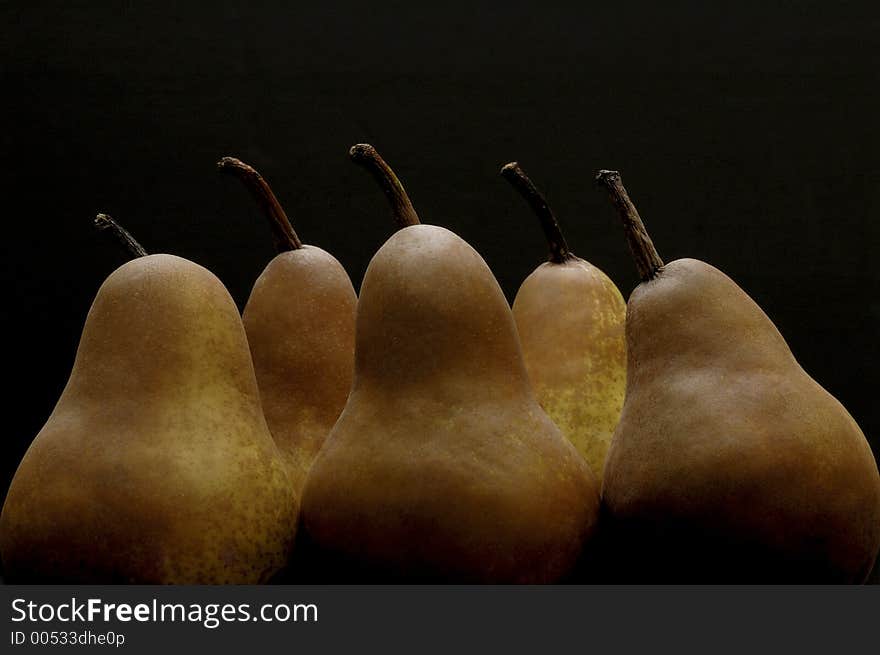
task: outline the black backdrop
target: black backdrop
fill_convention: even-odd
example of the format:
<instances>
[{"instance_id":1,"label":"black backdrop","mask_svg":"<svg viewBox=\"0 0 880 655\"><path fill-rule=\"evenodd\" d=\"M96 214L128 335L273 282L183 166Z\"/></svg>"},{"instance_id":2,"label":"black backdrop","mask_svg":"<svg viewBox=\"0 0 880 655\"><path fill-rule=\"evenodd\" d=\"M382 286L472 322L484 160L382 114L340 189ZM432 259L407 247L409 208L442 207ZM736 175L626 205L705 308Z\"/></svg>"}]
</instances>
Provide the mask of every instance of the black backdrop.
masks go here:
<instances>
[{"instance_id":1,"label":"black backdrop","mask_svg":"<svg viewBox=\"0 0 880 655\"><path fill-rule=\"evenodd\" d=\"M242 306L254 280L273 253L271 238L253 203L237 183L216 173L213 162L226 153L251 161L270 180L304 240L336 253L358 286L370 257L393 230L383 198L369 177L346 160L349 144L373 142L401 175L424 221L446 225L468 240L485 256L509 298L545 253L538 224L498 174L499 165L517 158L546 192L576 253L605 269L627 296L637 279L609 200L591 182L595 168L619 168L665 260L689 255L709 261L735 278L774 320L807 370L846 405L880 452L880 417L876 410L880 274L875 259L880 240L880 100L878 78L880 11L845 2L739 2L729 11L705 2L585 2L577 11L509 1L492 7L338 2L291 7L285 2L237 3L223 1L160 9L141 3L3 3L2 67L3 243L5 418L0 484L4 489L28 443L45 421L66 380L86 312L97 287L124 257L90 228L94 212L106 211L128 226L150 251L181 254L214 270Z\"/></svg>"}]
</instances>

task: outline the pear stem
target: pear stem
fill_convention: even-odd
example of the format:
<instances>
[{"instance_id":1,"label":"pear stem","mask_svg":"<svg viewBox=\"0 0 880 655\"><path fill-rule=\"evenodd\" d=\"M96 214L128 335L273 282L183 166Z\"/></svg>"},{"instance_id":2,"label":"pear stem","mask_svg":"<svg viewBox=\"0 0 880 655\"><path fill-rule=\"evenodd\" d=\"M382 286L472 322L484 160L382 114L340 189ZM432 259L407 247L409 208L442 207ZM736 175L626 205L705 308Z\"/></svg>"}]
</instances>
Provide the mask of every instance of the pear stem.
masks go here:
<instances>
[{"instance_id":1,"label":"pear stem","mask_svg":"<svg viewBox=\"0 0 880 655\"><path fill-rule=\"evenodd\" d=\"M147 252L134 237L111 217L107 214L99 213L94 220L94 224L97 229L108 233L126 249L126 252L136 258L147 256Z\"/></svg>"},{"instance_id":2,"label":"pear stem","mask_svg":"<svg viewBox=\"0 0 880 655\"><path fill-rule=\"evenodd\" d=\"M625 233L641 280L646 281L653 279L664 265L652 241L636 208L623 185L619 171L601 170L597 174L596 179L598 183L606 188L624 226Z\"/></svg>"},{"instance_id":3,"label":"pear stem","mask_svg":"<svg viewBox=\"0 0 880 655\"><path fill-rule=\"evenodd\" d=\"M366 144L357 144L351 147L349 154L352 161L368 170L379 184L386 196L391 206L394 219L399 229L420 224L419 218L402 184L391 168L383 159L372 145Z\"/></svg>"},{"instance_id":4,"label":"pear stem","mask_svg":"<svg viewBox=\"0 0 880 655\"><path fill-rule=\"evenodd\" d=\"M216 164L220 170L236 176L246 187L258 203L271 225L275 242L276 250L280 253L300 249L303 245L293 228L286 214L269 185L257 170L237 158L229 157L224 157Z\"/></svg>"},{"instance_id":5,"label":"pear stem","mask_svg":"<svg viewBox=\"0 0 880 655\"><path fill-rule=\"evenodd\" d=\"M558 223L545 198L517 162L510 162L502 167L500 173L528 203L539 219L550 249L549 261L555 263L561 263L574 258Z\"/></svg>"}]
</instances>

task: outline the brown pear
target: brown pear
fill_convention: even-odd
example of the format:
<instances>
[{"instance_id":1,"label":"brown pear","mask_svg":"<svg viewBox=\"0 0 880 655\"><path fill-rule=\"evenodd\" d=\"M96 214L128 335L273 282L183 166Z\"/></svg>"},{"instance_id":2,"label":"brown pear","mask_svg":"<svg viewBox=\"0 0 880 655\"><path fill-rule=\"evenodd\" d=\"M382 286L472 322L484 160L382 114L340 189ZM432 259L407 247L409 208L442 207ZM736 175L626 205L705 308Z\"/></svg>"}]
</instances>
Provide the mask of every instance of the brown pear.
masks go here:
<instances>
[{"instance_id":1,"label":"brown pear","mask_svg":"<svg viewBox=\"0 0 880 655\"><path fill-rule=\"evenodd\" d=\"M569 572L595 526L598 508L597 484L584 461L539 406L528 380L511 311L498 284L484 260L463 239L443 228L420 223L399 181L371 146L354 146L351 156L375 174L391 200L400 229L381 247L368 266L358 302L354 385L348 403L310 471L303 497L303 528L312 546L324 555L324 575L338 579L464 582L551 582Z\"/></svg>"},{"instance_id":2,"label":"brown pear","mask_svg":"<svg viewBox=\"0 0 880 655\"><path fill-rule=\"evenodd\" d=\"M28 449L11 484L0 519L0 547L6 578L18 582L186 584L264 583L285 566L295 534L298 504L282 459L265 423L245 333L235 304L222 283L206 269L180 257L162 254L139 257L118 268L101 286L86 319L71 376L51 416Z\"/></svg>"},{"instance_id":3,"label":"brown pear","mask_svg":"<svg viewBox=\"0 0 880 655\"><path fill-rule=\"evenodd\" d=\"M689 258L663 264L616 172L601 171L598 180L607 187L622 218L642 281L629 298L626 330L629 356L626 401L608 456L602 496L619 579L636 581L842 583L864 581L880 548L880 476L868 442L847 410L801 368L778 330L758 305L726 275L709 264Z\"/></svg>"},{"instance_id":4,"label":"brown pear","mask_svg":"<svg viewBox=\"0 0 880 655\"><path fill-rule=\"evenodd\" d=\"M344 268L332 255L318 247L302 244L283 209L266 181L256 170L237 159L225 157L218 164L219 168L238 177L257 199L273 229L278 254L271 260L255 283L242 316L253 360L265 415L270 429L288 465L297 493L302 490L309 467L345 405L351 387L354 361L354 329L357 298L351 281Z\"/></svg>"},{"instance_id":5,"label":"brown pear","mask_svg":"<svg viewBox=\"0 0 880 655\"><path fill-rule=\"evenodd\" d=\"M626 305L617 287L603 271L572 253L549 205L518 163L512 162L502 168L501 173L528 202L539 218L550 248L548 261L537 267L521 285L512 307L530 381L543 408L586 460L597 479L601 482L607 451L622 408L626 381L626 353L624 332Z\"/></svg>"}]
</instances>

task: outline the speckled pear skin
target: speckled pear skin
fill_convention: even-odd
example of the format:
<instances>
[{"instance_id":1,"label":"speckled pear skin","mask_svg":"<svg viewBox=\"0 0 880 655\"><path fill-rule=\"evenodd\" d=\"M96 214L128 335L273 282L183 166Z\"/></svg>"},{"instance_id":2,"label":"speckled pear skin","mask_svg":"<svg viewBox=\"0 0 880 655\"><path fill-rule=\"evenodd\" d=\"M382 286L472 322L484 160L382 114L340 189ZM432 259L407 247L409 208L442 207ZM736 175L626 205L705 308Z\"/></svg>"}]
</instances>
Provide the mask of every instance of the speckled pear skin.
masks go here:
<instances>
[{"instance_id":1,"label":"speckled pear skin","mask_svg":"<svg viewBox=\"0 0 880 655\"><path fill-rule=\"evenodd\" d=\"M245 334L236 306L221 282L207 270L178 256L154 255L136 259L118 268L102 285L87 317L71 376L50 418L30 446L11 484L0 521L0 551L8 580L22 582L186 584L263 583L285 565L295 535L298 503L280 454L265 423Z\"/></svg>"},{"instance_id":2,"label":"speckled pear skin","mask_svg":"<svg viewBox=\"0 0 880 655\"><path fill-rule=\"evenodd\" d=\"M629 359L627 397L609 453L604 477L603 500L609 533L614 535L619 581L848 583L864 581L880 547L880 476L867 440L843 406L801 369L780 333L756 303L727 276L706 263L685 258L666 265L655 278L637 286L628 303L627 332Z\"/></svg>"},{"instance_id":3,"label":"speckled pear skin","mask_svg":"<svg viewBox=\"0 0 880 655\"><path fill-rule=\"evenodd\" d=\"M355 317L357 298L349 277L342 266L332 255L317 247L305 246L276 255L256 282L243 313L243 320L251 351L265 415L271 432L288 465L291 478L299 495L311 464L346 403L353 379Z\"/></svg>"},{"instance_id":4,"label":"speckled pear skin","mask_svg":"<svg viewBox=\"0 0 880 655\"><path fill-rule=\"evenodd\" d=\"M512 315L499 286L483 259L457 235L437 226L417 225L401 229L378 251L367 269L358 304L354 385L348 403L315 462L304 490L302 524L311 545L325 556L322 564L331 575L343 570L348 579L484 583L551 582L568 573L594 529L598 513L598 486L585 462L538 405L527 379Z\"/></svg>"},{"instance_id":5,"label":"speckled pear skin","mask_svg":"<svg viewBox=\"0 0 880 655\"><path fill-rule=\"evenodd\" d=\"M625 303L617 287L601 270L582 259L571 256L562 263L546 262L529 275L520 288L512 306L528 374L536 395L545 411L586 460L596 478L601 482L607 452L620 415L626 386Z\"/></svg>"}]
</instances>

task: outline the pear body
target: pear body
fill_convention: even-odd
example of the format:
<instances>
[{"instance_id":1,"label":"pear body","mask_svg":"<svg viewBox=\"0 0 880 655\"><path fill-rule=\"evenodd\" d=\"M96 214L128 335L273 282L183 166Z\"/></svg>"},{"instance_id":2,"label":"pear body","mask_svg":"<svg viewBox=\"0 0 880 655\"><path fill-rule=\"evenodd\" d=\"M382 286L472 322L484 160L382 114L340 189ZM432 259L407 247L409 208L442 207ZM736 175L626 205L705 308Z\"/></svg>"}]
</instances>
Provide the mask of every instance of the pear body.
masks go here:
<instances>
[{"instance_id":1,"label":"pear body","mask_svg":"<svg viewBox=\"0 0 880 655\"><path fill-rule=\"evenodd\" d=\"M358 304L354 385L346 407L313 465L303 496L303 527L310 544L324 555L323 571L350 579L464 582L548 582L567 574L594 528L598 511L597 485L585 462L540 408L529 385L510 309L491 271L479 255L457 235L437 226L417 225L399 230L377 253L366 271Z\"/></svg>"},{"instance_id":2,"label":"pear body","mask_svg":"<svg viewBox=\"0 0 880 655\"><path fill-rule=\"evenodd\" d=\"M243 313L243 320L251 351L265 416L271 432L288 465L291 478L298 493L302 489L309 467L345 405L352 383L354 360L354 329L357 298L349 277L339 262L323 249L307 246L279 254L268 265L256 282Z\"/></svg>"},{"instance_id":3,"label":"pear body","mask_svg":"<svg viewBox=\"0 0 880 655\"><path fill-rule=\"evenodd\" d=\"M625 303L617 287L600 269L581 259L573 257L561 263L545 262L525 279L512 306L528 374L538 400L546 412L586 460L597 479L601 482L607 452L620 415L626 386Z\"/></svg>"},{"instance_id":4,"label":"pear body","mask_svg":"<svg viewBox=\"0 0 880 655\"><path fill-rule=\"evenodd\" d=\"M846 409L802 370L778 330L755 302L722 272L698 260L678 260L663 267L655 279L640 284L629 298L627 321L629 363L627 393L622 415L609 452L603 484L603 501L621 578L683 582L862 582L869 572L880 544L880 476L868 442Z\"/></svg>"},{"instance_id":5,"label":"pear body","mask_svg":"<svg viewBox=\"0 0 880 655\"><path fill-rule=\"evenodd\" d=\"M30 446L13 479L0 520L0 547L6 576L12 581L83 583L255 583L265 581L285 565L295 534L298 504L281 457L265 423L245 334L234 302L218 279L207 270L178 256L154 255L133 260L112 273L101 287L87 317L71 376L50 418Z\"/></svg>"}]
</instances>

